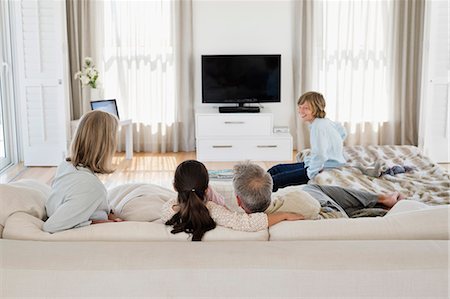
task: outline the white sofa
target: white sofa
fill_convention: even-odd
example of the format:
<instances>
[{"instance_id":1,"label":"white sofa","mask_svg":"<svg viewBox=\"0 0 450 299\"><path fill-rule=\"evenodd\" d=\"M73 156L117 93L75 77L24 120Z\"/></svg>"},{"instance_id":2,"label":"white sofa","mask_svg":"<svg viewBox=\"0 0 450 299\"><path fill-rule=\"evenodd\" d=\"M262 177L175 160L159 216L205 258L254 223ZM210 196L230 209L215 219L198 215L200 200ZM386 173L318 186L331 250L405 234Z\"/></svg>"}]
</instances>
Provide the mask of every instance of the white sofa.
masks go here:
<instances>
[{"instance_id":1,"label":"white sofa","mask_svg":"<svg viewBox=\"0 0 450 299\"><path fill-rule=\"evenodd\" d=\"M145 215L156 220L151 222L134 221L101 224L50 234L41 230L45 213L44 205L49 191L48 187L31 180L0 186L0 249L1 297L42 296L62 297L67 296L98 297L102 296L135 297L308 297L412 297L447 298L449 294L449 206L429 207L413 204L407 201L384 217L349 219L310 220L280 223L267 230L251 233L234 231L220 226L205 235L204 242L190 242L187 234L170 234L170 228L159 221L155 210L173 193L155 186L148 185L137 188L131 186L115 189L110 198L112 205L129 218L142 217L142 210L137 210L140 201L152 202Z\"/></svg>"}]
</instances>

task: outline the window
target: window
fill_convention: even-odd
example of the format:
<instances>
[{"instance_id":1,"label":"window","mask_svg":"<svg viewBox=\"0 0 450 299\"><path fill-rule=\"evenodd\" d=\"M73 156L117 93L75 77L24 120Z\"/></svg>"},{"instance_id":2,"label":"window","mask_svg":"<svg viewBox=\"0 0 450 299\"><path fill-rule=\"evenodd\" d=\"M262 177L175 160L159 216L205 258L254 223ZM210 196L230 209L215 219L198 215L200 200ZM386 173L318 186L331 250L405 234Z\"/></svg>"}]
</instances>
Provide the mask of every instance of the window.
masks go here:
<instances>
[{"instance_id":1,"label":"window","mask_svg":"<svg viewBox=\"0 0 450 299\"><path fill-rule=\"evenodd\" d=\"M160 125L170 125L174 123L176 118L175 99L175 75L174 52L173 1L105 1L103 8L103 24L104 28L102 37L104 52L103 62L104 72L104 88L112 98L119 98L119 108L127 118L131 118L135 122L147 125L153 125L154 130Z\"/></svg>"},{"instance_id":2,"label":"window","mask_svg":"<svg viewBox=\"0 0 450 299\"><path fill-rule=\"evenodd\" d=\"M389 91L391 80L389 76L391 71L390 64L390 55L392 48L393 33L390 27L393 11L392 3L388 1L319 1L319 9L315 11L317 22L315 27L316 49L317 54L313 68L315 89L323 92L327 100L327 112L332 119L350 123L354 125L365 122L380 123L388 121L391 104Z\"/></svg>"},{"instance_id":3,"label":"window","mask_svg":"<svg viewBox=\"0 0 450 299\"><path fill-rule=\"evenodd\" d=\"M11 60L11 47L9 19L9 12L8 1L1 1L0 4L0 171L3 170L14 162L16 153L14 138L15 134L13 100L12 77Z\"/></svg>"}]
</instances>

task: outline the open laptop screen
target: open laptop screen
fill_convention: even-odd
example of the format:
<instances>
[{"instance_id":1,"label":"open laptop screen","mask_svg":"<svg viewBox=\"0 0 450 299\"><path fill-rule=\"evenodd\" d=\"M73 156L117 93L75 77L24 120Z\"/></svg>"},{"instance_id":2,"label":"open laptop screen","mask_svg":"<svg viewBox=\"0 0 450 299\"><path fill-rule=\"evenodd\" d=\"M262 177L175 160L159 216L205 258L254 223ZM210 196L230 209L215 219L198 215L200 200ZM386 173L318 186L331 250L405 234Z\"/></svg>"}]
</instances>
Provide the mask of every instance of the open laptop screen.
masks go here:
<instances>
[{"instance_id":1,"label":"open laptop screen","mask_svg":"<svg viewBox=\"0 0 450 299\"><path fill-rule=\"evenodd\" d=\"M119 116L116 101L115 99L107 99L109 100L91 101L90 103L92 110L100 110L106 112L107 112L116 116L119 118Z\"/></svg>"}]
</instances>

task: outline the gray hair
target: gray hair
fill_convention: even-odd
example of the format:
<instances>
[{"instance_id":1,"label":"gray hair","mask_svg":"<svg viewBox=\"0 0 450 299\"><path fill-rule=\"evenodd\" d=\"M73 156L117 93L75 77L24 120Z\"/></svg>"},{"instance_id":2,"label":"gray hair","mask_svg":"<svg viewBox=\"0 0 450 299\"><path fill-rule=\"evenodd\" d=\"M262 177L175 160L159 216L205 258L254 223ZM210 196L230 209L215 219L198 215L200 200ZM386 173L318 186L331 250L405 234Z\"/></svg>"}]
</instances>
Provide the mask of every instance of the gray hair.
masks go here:
<instances>
[{"instance_id":1,"label":"gray hair","mask_svg":"<svg viewBox=\"0 0 450 299\"><path fill-rule=\"evenodd\" d=\"M234 166L234 173L233 182L235 194L241 199L247 209L254 213L257 212L263 212L270 206L273 182L271 175L259 166L248 161L244 161Z\"/></svg>"}]
</instances>

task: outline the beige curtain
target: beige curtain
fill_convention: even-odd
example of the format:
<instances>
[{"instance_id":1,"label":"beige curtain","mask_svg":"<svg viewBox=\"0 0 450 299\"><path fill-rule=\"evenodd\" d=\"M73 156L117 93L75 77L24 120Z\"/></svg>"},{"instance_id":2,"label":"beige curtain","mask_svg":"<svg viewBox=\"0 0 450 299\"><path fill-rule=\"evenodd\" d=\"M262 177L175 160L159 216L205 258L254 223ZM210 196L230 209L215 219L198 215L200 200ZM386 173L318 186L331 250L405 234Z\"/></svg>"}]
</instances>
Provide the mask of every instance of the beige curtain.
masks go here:
<instances>
[{"instance_id":1,"label":"beige curtain","mask_svg":"<svg viewBox=\"0 0 450 299\"><path fill-rule=\"evenodd\" d=\"M313 89L312 75L313 71L314 37L311 30L314 24L313 13L314 1L294 1L293 18L294 22L293 35L293 66L294 92L293 107L294 111L297 111L297 100L302 94ZM300 121L296 112L295 120L296 122L296 130L295 137L297 141L297 149L301 150L310 146L309 141L309 132L306 123Z\"/></svg>"},{"instance_id":2,"label":"beige curtain","mask_svg":"<svg viewBox=\"0 0 450 299\"><path fill-rule=\"evenodd\" d=\"M96 27L92 21L92 1L86 0L66 0L66 8L68 39L69 68L70 82L69 91L70 89L71 116L71 120L78 119L86 112L90 110L89 99L89 88L82 88L80 82L73 77L76 72L82 69L83 62L85 57L93 57L95 53L93 53L92 48L95 31L92 30Z\"/></svg>"},{"instance_id":3,"label":"beige curtain","mask_svg":"<svg viewBox=\"0 0 450 299\"><path fill-rule=\"evenodd\" d=\"M192 1L182 1L176 2L175 13L176 26L175 27L175 39L176 75L176 95L177 103L175 107L177 118L173 151L195 151L195 130L194 101L194 85L193 81L194 75L193 49L192 20Z\"/></svg>"},{"instance_id":4,"label":"beige curtain","mask_svg":"<svg viewBox=\"0 0 450 299\"><path fill-rule=\"evenodd\" d=\"M405 144L418 145L419 117L421 87L423 45L425 6L425 0L412 0L408 1L394 1L394 40L392 52L393 58L393 81L392 95L395 100L394 109L396 114L395 119L399 121L395 131L396 141L397 144Z\"/></svg>"},{"instance_id":5,"label":"beige curtain","mask_svg":"<svg viewBox=\"0 0 450 299\"><path fill-rule=\"evenodd\" d=\"M327 101L327 117L340 122L346 127L349 134L345 145L408 144L417 144L418 120L422 34L423 30L424 1L326 1L295 1L294 72L295 103L299 96L306 91L315 90L323 93ZM309 134L305 125L297 119L297 146L300 150L309 146Z\"/></svg>"}]
</instances>

